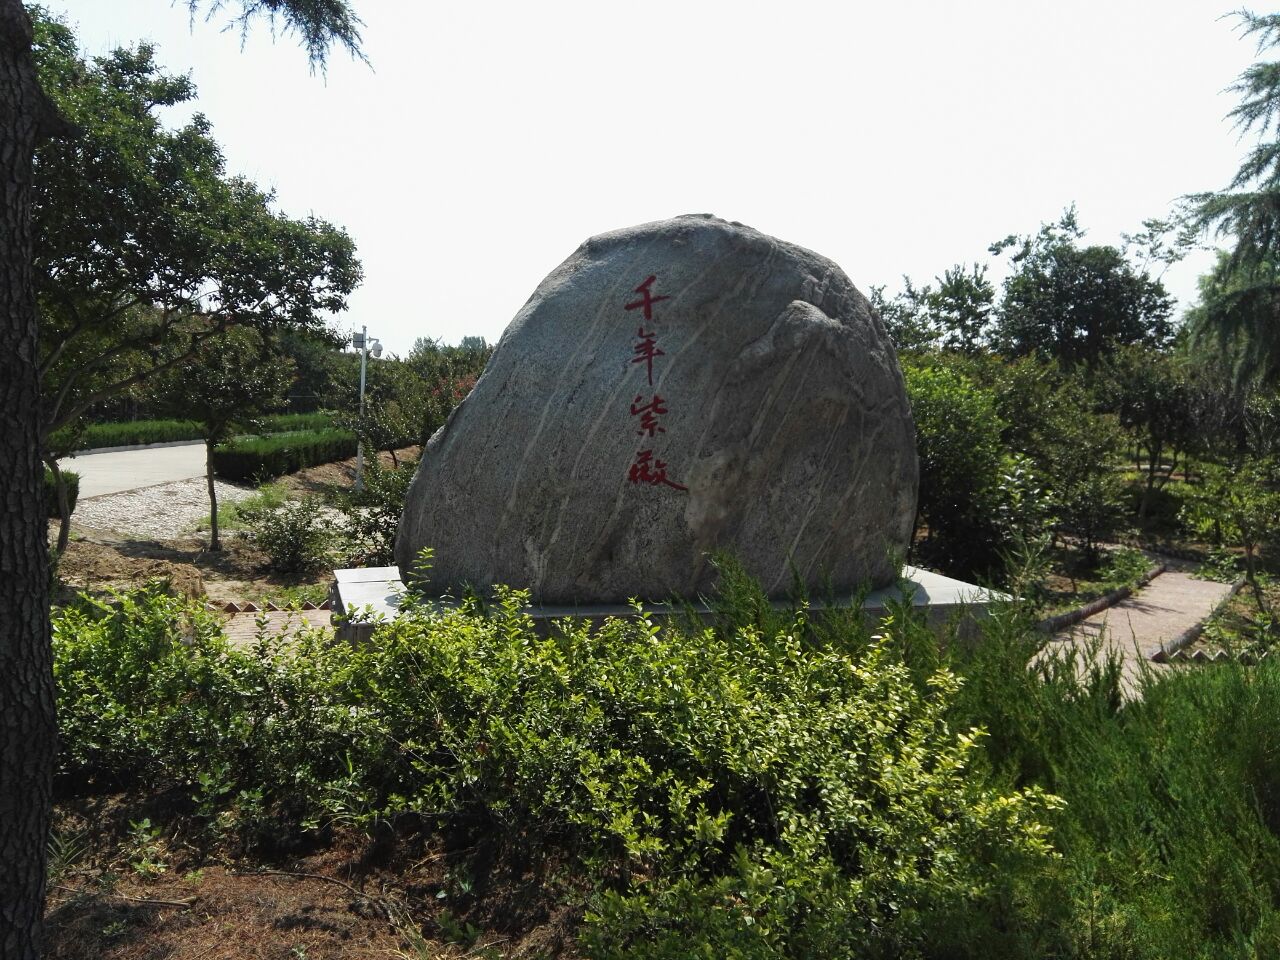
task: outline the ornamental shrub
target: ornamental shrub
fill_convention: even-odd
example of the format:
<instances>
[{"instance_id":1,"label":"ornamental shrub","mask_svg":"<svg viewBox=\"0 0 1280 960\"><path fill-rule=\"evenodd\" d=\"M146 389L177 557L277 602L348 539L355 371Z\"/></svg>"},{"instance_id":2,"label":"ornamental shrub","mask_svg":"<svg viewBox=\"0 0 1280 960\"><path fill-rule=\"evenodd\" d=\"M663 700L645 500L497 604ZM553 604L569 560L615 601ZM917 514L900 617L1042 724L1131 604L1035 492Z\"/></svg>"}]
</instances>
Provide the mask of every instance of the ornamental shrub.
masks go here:
<instances>
[{"instance_id":1,"label":"ornamental shrub","mask_svg":"<svg viewBox=\"0 0 1280 960\"><path fill-rule=\"evenodd\" d=\"M44 473L43 489L47 516L52 519L59 517L56 483L53 473L46 467ZM66 488L70 512L74 512L78 497L80 475L74 471L62 470L61 474Z\"/></svg>"},{"instance_id":2,"label":"ornamental shrub","mask_svg":"<svg viewBox=\"0 0 1280 960\"><path fill-rule=\"evenodd\" d=\"M82 788L146 782L148 789L186 791L208 824L254 835L342 821L368 825L399 814L428 814L455 842L523 863L566 857L600 895L589 905L585 943L592 956L632 956L905 956L941 932L944 918L995 916L997 903L1053 862L1047 823L1058 802L1039 789L994 785L982 771L982 730L954 726L946 719L961 682L951 670L904 663L909 619L872 638L858 617L816 626L802 610L775 623L762 622L753 603L711 625L660 625L642 617L610 620L599 628L566 621L542 637L522 611L528 595L500 588L486 610L475 600L443 613L416 607L357 649L314 633L245 650L229 647L211 615L152 590L61 612L54 631L62 738L60 782Z\"/></svg>"},{"instance_id":3,"label":"ornamental shrub","mask_svg":"<svg viewBox=\"0 0 1280 960\"><path fill-rule=\"evenodd\" d=\"M351 432L335 429L327 429L256 437L238 438L215 448L213 455L215 473L221 478L229 480L251 480L259 482L320 464L347 459L356 455L356 438Z\"/></svg>"},{"instance_id":4,"label":"ornamental shrub","mask_svg":"<svg viewBox=\"0 0 1280 960\"><path fill-rule=\"evenodd\" d=\"M237 517L245 525L247 538L267 555L269 569L276 573L293 577L302 576L324 568L333 562L336 551L336 541L340 533L335 524L336 512L325 508L318 497L310 496L272 506L267 500L258 506L240 506Z\"/></svg>"},{"instance_id":5,"label":"ornamental shrub","mask_svg":"<svg viewBox=\"0 0 1280 960\"><path fill-rule=\"evenodd\" d=\"M447 902L454 912L512 893L511 876L527 876L541 902L569 906L559 916L581 921L578 950L588 957L909 957L942 960L1268 958L1280 951L1280 663L1226 664L1154 677L1126 704L1115 663L1082 673L1068 659L1032 656L1044 638L1004 609L984 621L979 644L934 637L900 607L871 635L858 611L774 611L756 587L728 575L713 615L676 622L613 620L597 628L565 621L543 636L522 613L523 594L500 589L487 607L474 599L448 612L416 607L357 649L317 631L231 648L211 613L152 589L54 611L53 649L61 740L57 781L61 792L107 792L130 786L190 803L190 826L275 842L337 822L367 826L398 818L402 836L416 824L474 892Z\"/></svg>"},{"instance_id":6,"label":"ornamental shrub","mask_svg":"<svg viewBox=\"0 0 1280 960\"><path fill-rule=\"evenodd\" d=\"M928 526L928 557L960 577L989 571L996 565L1001 541L1001 523L999 497L1005 463L1001 441L1002 423L996 413L993 395L958 370L943 366L907 366L904 372L916 430L920 472L918 514Z\"/></svg>"}]
</instances>

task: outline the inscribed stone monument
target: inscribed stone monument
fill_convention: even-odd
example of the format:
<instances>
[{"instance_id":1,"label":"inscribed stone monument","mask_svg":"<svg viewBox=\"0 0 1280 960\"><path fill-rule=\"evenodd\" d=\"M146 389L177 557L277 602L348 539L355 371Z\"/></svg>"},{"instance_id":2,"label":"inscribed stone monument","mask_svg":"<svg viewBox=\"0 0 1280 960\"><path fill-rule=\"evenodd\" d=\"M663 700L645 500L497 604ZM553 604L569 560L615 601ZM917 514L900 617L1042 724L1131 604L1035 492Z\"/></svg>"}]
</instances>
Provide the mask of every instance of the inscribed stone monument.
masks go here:
<instances>
[{"instance_id":1,"label":"inscribed stone monument","mask_svg":"<svg viewBox=\"0 0 1280 960\"><path fill-rule=\"evenodd\" d=\"M441 594L502 583L530 589L536 603L591 604L697 596L714 582L708 555L721 550L736 556L772 596L785 596L797 574L812 589L848 594L863 585L881 586L894 579L912 532L918 483L914 431L897 357L878 317L836 263L807 250L712 216L691 214L592 237L543 281L506 330L480 380L428 445L407 497L396 549L397 563L409 573L422 546L435 549L429 592Z\"/></svg>"}]
</instances>

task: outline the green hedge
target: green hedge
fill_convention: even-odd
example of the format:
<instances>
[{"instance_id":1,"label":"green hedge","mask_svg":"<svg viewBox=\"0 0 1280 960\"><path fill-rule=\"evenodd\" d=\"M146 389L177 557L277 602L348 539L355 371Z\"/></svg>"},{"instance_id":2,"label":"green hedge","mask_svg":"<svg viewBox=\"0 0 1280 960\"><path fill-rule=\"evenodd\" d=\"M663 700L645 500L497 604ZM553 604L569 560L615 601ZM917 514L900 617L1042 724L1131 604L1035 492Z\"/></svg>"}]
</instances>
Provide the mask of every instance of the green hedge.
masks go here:
<instances>
[{"instance_id":1,"label":"green hedge","mask_svg":"<svg viewBox=\"0 0 1280 960\"><path fill-rule=\"evenodd\" d=\"M54 474L46 466L44 476L44 493L46 508L46 513L49 518L57 518L59 514ZM72 471L63 470L62 475L66 484L70 512L74 512L78 497L80 475Z\"/></svg>"},{"instance_id":2,"label":"green hedge","mask_svg":"<svg viewBox=\"0 0 1280 960\"><path fill-rule=\"evenodd\" d=\"M320 431L334 428L333 414L324 410L310 413L279 414L261 417L261 431L268 434L296 431Z\"/></svg>"},{"instance_id":3,"label":"green hedge","mask_svg":"<svg viewBox=\"0 0 1280 960\"><path fill-rule=\"evenodd\" d=\"M201 439L201 427L193 421L179 420L147 420L116 423L90 424L78 435L66 428L54 432L50 439L54 450L76 449L80 450Z\"/></svg>"},{"instance_id":4,"label":"green hedge","mask_svg":"<svg viewBox=\"0 0 1280 960\"><path fill-rule=\"evenodd\" d=\"M202 427L194 421L180 420L142 420L128 422L93 424L87 425L79 436L67 428L54 432L51 441L53 450L83 450L203 439ZM312 413L280 414L263 417L261 421L262 432L269 434L290 431L311 431L333 428L333 415L322 411Z\"/></svg>"},{"instance_id":5,"label":"green hedge","mask_svg":"<svg viewBox=\"0 0 1280 960\"><path fill-rule=\"evenodd\" d=\"M263 480L294 472L307 467L349 458L355 455L357 443L354 434L344 430L329 429L325 430L297 432L263 437L240 438L215 448L213 457L215 473L220 477L229 480Z\"/></svg>"}]
</instances>

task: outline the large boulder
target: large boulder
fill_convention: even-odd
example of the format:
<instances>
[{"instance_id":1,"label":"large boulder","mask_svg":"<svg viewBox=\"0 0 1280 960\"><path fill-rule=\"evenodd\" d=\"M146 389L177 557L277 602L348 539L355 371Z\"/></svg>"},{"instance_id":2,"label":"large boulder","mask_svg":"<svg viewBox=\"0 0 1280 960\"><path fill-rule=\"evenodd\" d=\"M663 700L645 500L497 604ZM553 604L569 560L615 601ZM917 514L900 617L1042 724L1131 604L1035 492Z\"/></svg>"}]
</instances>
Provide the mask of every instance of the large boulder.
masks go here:
<instances>
[{"instance_id":1,"label":"large boulder","mask_svg":"<svg viewBox=\"0 0 1280 960\"><path fill-rule=\"evenodd\" d=\"M502 583L531 589L535 602L582 604L697 596L714 578L708 555L727 550L775 596L787 594L797 574L810 588L844 593L893 581L912 534L917 486L914 430L895 350L868 302L833 261L750 228L706 215L691 215L615 231L591 238L545 279L509 325L476 387L429 442L408 495L395 552L402 571L411 574L420 547L434 548L431 591L440 594Z\"/></svg>"}]
</instances>

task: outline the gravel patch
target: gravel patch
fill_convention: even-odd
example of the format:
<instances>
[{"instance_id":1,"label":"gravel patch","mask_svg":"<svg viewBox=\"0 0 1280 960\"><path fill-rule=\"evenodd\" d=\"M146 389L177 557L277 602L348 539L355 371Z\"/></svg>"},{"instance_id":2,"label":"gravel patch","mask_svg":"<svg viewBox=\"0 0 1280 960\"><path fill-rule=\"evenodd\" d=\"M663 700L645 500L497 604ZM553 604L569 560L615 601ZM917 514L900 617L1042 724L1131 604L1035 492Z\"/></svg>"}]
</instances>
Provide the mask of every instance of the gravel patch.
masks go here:
<instances>
[{"instance_id":1,"label":"gravel patch","mask_svg":"<svg viewBox=\"0 0 1280 960\"><path fill-rule=\"evenodd\" d=\"M199 477L165 483L139 489L80 500L72 514L73 522L89 527L112 531L132 537L155 539L173 539L189 533L210 515L206 478ZM215 480L219 504L242 501L255 494L255 489Z\"/></svg>"}]
</instances>

